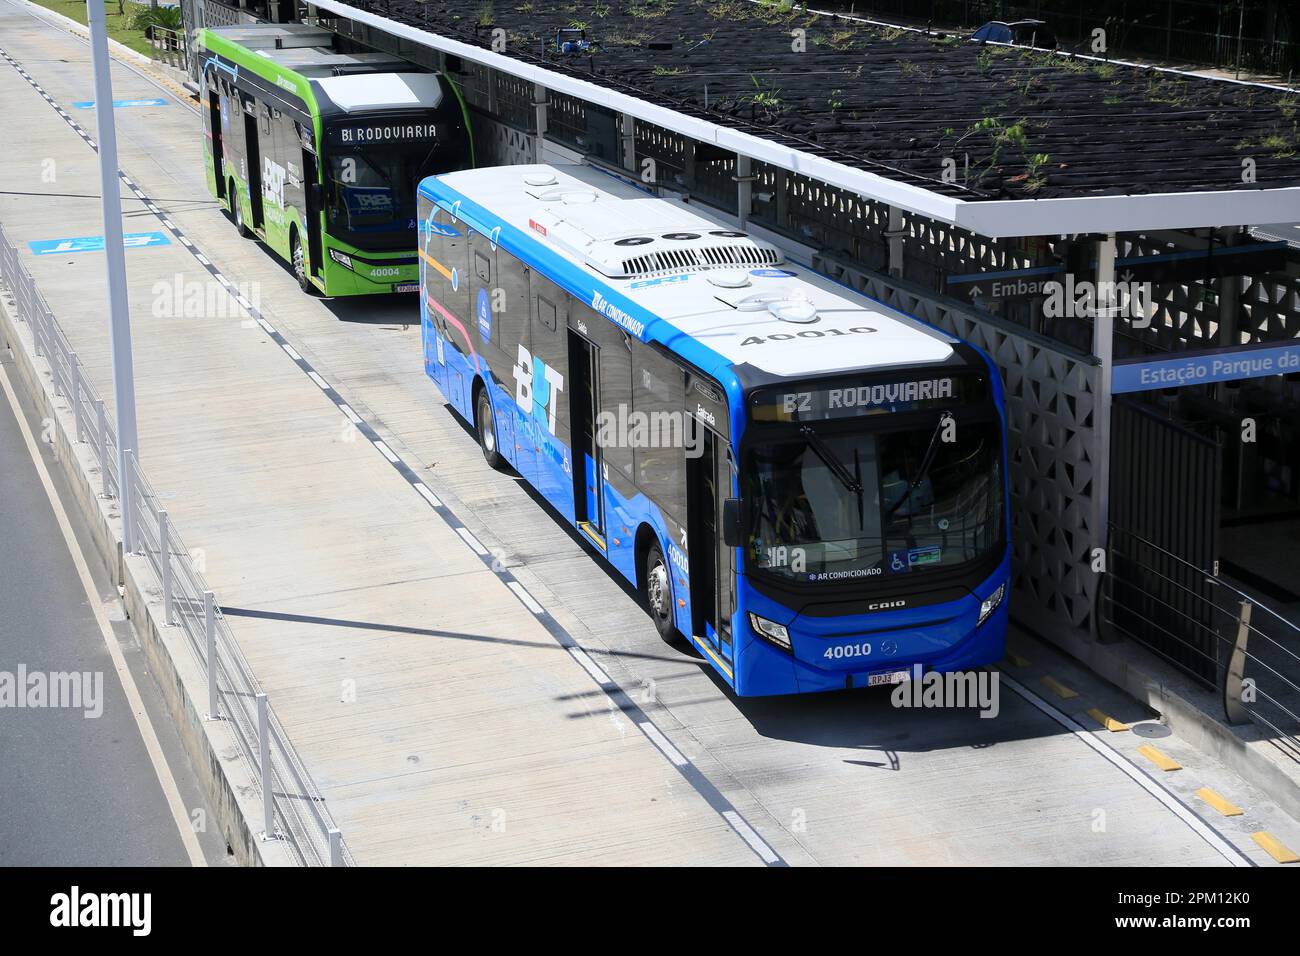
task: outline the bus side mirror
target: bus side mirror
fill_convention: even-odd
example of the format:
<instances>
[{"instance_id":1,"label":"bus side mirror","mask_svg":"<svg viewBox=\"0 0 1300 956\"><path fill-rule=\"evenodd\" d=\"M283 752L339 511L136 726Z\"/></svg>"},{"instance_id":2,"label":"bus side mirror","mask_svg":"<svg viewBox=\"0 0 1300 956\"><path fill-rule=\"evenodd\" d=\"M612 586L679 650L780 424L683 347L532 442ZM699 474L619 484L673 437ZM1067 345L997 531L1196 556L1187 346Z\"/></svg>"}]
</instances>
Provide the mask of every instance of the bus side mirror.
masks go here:
<instances>
[{"instance_id":1,"label":"bus side mirror","mask_svg":"<svg viewBox=\"0 0 1300 956\"><path fill-rule=\"evenodd\" d=\"M721 527L723 543L729 547L738 547L742 546L740 502L739 498L725 498L722 503Z\"/></svg>"}]
</instances>

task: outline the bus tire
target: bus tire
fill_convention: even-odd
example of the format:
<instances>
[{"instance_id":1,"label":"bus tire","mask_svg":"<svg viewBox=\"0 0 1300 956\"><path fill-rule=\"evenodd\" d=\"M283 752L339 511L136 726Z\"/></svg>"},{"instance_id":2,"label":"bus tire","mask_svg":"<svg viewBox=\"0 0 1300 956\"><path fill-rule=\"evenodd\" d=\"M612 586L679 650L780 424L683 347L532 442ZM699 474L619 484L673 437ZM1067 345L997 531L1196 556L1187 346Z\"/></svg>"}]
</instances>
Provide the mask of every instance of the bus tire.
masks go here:
<instances>
[{"instance_id":1,"label":"bus tire","mask_svg":"<svg viewBox=\"0 0 1300 956\"><path fill-rule=\"evenodd\" d=\"M475 400L475 429L486 461L492 469L501 470L505 465L505 458L500 454L495 429L495 423L487 387L483 386L478 390Z\"/></svg>"},{"instance_id":2,"label":"bus tire","mask_svg":"<svg viewBox=\"0 0 1300 956\"><path fill-rule=\"evenodd\" d=\"M242 207L236 189L234 179L229 179L227 189L231 205L232 218L236 226L239 235L244 238L252 238L253 234L244 221Z\"/></svg>"},{"instance_id":3,"label":"bus tire","mask_svg":"<svg viewBox=\"0 0 1300 956\"><path fill-rule=\"evenodd\" d=\"M642 574L642 598L661 639L671 645L678 645L681 639L674 622L671 581L671 574L659 544L655 542L646 549L643 559Z\"/></svg>"},{"instance_id":4,"label":"bus tire","mask_svg":"<svg viewBox=\"0 0 1300 956\"><path fill-rule=\"evenodd\" d=\"M303 292L309 295L314 294L314 288L308 275L305 260L305 254L298 237L296 228L290 230L290 255L292 267L297 283Z\"/></svg>"}]
</instances>

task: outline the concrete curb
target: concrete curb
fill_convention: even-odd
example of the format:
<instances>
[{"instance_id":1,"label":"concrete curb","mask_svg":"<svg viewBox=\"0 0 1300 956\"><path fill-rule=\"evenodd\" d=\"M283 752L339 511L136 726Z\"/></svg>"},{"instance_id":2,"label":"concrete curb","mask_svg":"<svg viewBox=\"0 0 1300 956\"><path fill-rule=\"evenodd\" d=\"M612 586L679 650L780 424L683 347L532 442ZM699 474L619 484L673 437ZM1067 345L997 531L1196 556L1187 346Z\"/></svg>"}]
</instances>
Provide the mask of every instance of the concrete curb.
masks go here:
<instances>
[{"instance_id":1,"label":"concrete curb","mask_svg":"<svg viewBox=\"0 0 1300 956\"><path fill-rule=\"evenodd\" d=\"M1300 819L1300 766L1271 741L1262 729L1254 723L1233 727L1218 716L1224 706L1219 696L1188 679L1141 646L1129 641L1101 644L1078 630L1063 629L1048 635L1016 623L1021 630L1039 637L1067 654L1144 705L1161 714L1169 728L1198 749L1211 755L1264 793L1292 816Z\"/></svg>"},{"instance_id":2,"label":"concrete curb","mask_svg":"<svg viewBox=\"0 0 1300 956\"><path fill-rule=\"evenodd\" d=\"M205 720L207 685L202 666L188 647L179 627L161 627L161 591L146 557L122 554L120 517L116 501L99 498L100 470L87 444L75 443L75 419L68 399L55 397L52 374L45 359L36 359L31 329L17 320L11 293L0 298L0 338L14 356L15 377L41 415L55 425L52 441L58 462L73 491L73 503L91 531L91 537L99 555L123 589L125 607L193 767L213 807L221 831L241 866L297 866L293 851L283 842L263 842L259 837L262 808L257 770L246 760L232 728L226 722Z\"/></svg>"}]
</instances>

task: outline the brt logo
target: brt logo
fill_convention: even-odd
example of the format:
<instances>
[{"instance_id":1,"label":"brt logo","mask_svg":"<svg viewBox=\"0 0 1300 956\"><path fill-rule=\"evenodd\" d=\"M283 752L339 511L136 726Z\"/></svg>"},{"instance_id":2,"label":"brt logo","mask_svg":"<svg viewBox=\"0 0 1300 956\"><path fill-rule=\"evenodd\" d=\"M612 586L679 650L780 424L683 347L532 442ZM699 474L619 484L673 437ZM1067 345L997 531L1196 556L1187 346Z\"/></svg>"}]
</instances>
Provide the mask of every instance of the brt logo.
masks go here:
<instances>
[{"instance_id":1,"label":"brt logo","mask_svg":"<svg viewBox=\"0 0 1300 956\"><path fill-rule=\"evenodd\" d=\"M513 372L516 382L516 402L524 413L544 421L551 434L555 434L559 394L563 389L563 376L556 370L533 356L525 346L518 344L518 360L514 367Z\"/></svg>"}]
</instances>

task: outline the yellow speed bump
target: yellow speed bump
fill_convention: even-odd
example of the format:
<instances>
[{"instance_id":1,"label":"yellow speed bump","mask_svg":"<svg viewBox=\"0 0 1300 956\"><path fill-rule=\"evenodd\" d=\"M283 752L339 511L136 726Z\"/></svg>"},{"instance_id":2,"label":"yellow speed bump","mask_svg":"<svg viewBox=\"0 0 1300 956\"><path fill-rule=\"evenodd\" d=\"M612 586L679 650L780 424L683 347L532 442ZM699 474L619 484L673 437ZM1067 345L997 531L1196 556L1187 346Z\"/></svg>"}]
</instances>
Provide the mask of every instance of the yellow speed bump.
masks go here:
<instances>
[{"instance_id":1,"label":"yellow speed bump","mask_svg":"<svg viewBox=\"0 0 1300 956\"><path fill-rule=\"evenodd\" d=\"M1204 787L1197 790L1194 794L1197 796L1224 816L1235 816L1242 815L1243 810L1212 789Z\"/></svg>"},{"instance_id":2,"label":"yellow speed bump","mask_svg":"<svg viewBox=\"0 0 1300 956\"><path fill-rule=\"evenodd\" d=\"M1062 683L1049 675L1045 675L1040 678L1041 683L1063 699L1070 699L1078 696L1077 692Z\"/></svg>"},{"instance_id":3,"label":"yellow speed bump","mask_svg":"<svg viewBox=\"0 0 1300 956\"><path fill-rule=\"evenodd\" d=\"M1130 730L1130 725L1117 720L1106 714L1098 708L1094 707L1087 710L1087 714L1104 728L1111 732L1121 732Z\"/></svg>"},{"instance_id":4,"label":"yellow speed bump","mask_svg":"<svg viewBox=\"0 0 1300 956\"><path fill-rule=\"evenodd\" d=\"M1028 666L1030 662L1022 656L1009 650L1006 653L1006 658L1015 666L1019 668L1024 668Z\"/></svg>"},{"instance_id":5,"label":"yellow speed bump","mask_svg":"<svg viewBox=\"0 0 1300 956\"><path fill-rule=\"evenodd\" d=\"M1182 769L1180 764L1150 744L1139 747L1137 752L1150 761L1159 769L1163 771L1176 771Z\"/></svg>"},{"instance_id":6,"label":"yellow speed bump","mask_svg":"<svg viewBox=\"0 0 1300 956\"><path fill-rule=\"evenodd\" d=\"M1265 831L1261 831L1252 834L1252 839L1268 853L1275 860L1280 863L1291 863L1300 862L1300 857L1271 834Z\"/></svg>"}]
</instances>

